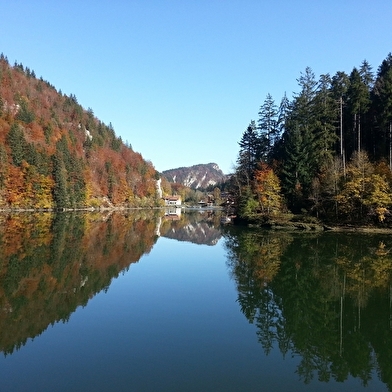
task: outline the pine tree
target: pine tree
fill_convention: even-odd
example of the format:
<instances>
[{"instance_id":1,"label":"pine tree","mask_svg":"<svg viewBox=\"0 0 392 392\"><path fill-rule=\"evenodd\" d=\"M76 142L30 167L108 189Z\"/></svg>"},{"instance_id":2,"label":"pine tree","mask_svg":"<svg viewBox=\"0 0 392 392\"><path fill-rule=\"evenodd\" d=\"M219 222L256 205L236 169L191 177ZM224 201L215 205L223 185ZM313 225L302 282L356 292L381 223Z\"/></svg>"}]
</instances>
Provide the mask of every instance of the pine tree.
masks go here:
<instances>
[{"instance_id":1,"label":"pine tree","mask_svg":"<svg viewBox=\"0 0 392 392\"><path fill-rule=\"evenodd\" d=\"M279 134L279 138L284 133L286 124L290 111L290 103L288 98L287 97L286 93L285 93L281 101L279 106L278 113L277 126Z\"/></svg>"},{"instance_id":2,"label":"pine tree","mask_svg":"<svg viewBox=\"0 0 392 392\"><path fill-rule=\"evenodd\" d=\"M284 134L282 143L283 155L283 162L281 174L282 180L282 187L289 198L289 202L293 205L298 202L300 204L306 200L310 191L312 180L318 169L318 154L315 137L317 126L316 107L315 103L317 83L313 72L308 66L305 71L298 80L301 90L294 99L291 105L290 114L286 122L286 129Z\"/></svg>"},{"instance_id":3,"label":"pine tree","mask_svg":"<svg viewBox=\"0 0 392 392\"><path fill-rule=\"evenodd\" d=\"M22 162L25 158L26 146L27 144L23 132L20 128L17 123L12 123L11 127L7 136L7 142L10 147L11 151L11 155L14 165L21 166Z\"/></svg>"},{"instance_id":4,"label":"pine tree","mask_svg":"<svg viewBox=\"0 0 392 392\"><path fill-rule=\"evenodd\" d=\"M27 124L29 124L33 122L35 118L35 116L33 112L29 110L27 101L24 99L20 99L19 102L19 108L18 112L16 116L16 119L23 122Z\"/></svg>"},{"instance_id":5,"label":"pine tree","mask_svg":"<svg viewBox=\"0 0 392 392\"><path fill-rule=\"evenodd\" d=\"M392 54L390 53L386 59L382 63L379 67L372 94L373 99L373 103L377 124L376 138L378 142L375 146L377 149L376 158L380 159L388 156L390 169L392 170Z\"/></svg>"},{"instance_id":6,"label":"pine tree","mask_svg":"<svg viewBox=\"0 0 392 392\"><path fill-rule=\"evenodd\" d=\"M337 150L340 156L341 162L343 167L343 171L345 171L345 163L347 159L345 149L345 134L344 129L345 125L344 110L347 100L347 92L349 84L349 79L348 75L344 72L338 71L332 78L331 84L331 88L332 96L338 108L338 118L335 124L338 124L337 128L336 135L338 135L338 142Z\"/></svg>"},{"instance_id":7,"label":"pine tree","mask_svg":"<svg viewBox=\"0 0 392 392\"><path fill-rule=\"evenodd\" d=\"M0 146L0 190L4 187L8 174L8 161L7 152L5 146L1 145Z\"/></svg>"},{"instance_id":8,"label":"pine tree","mask_svg":"<svg viewBox=\"0 0 392 392\"><path fill-rule=\"evenodd\" d=\"M308 172L306 165L307 158L303 146L303 140L299 128L292 127L283 137L284 158L282 163L281 174L281 179L282 189L287 199L289 207L293 209L300 208L304 197L304 186L307 186L311 181L311 177Z\"/></svg>"},{"instance_id":9,"label":"pine tree","mask_svg":"<svg viewBox=\"0 0 392 392\"><path fill-rule=\"evenodd\" d=\"M246 184L249 186L253 177L253 173L257 166L257 165L261 158L261 144L260 139L257 133L256 125L253 119L243 134L243 135L239 143L240 148L239 155L237 161L237 167L236 171L239 178L241 184Z\"/></svg>"},{"instance_id":10,"label":"pine tree","mask_svg":"<svg viewBox=\"0 0 392 392\"><path fill-rule=\"evenodd\" d=\"M325 75L321 75L320 78L316 96L315 95L314 109L316 120L314 132L314 147L317 158L317 165L319 170L332 162L335 150L334 148L336 140L337 140L335 132L336 108L335 102L331 90L331 80L329 74Z\"/></svg>"},{"instance_id":11,"label":"pine tree","mask_svg":"<svg viewBox=\"0 0 392 392\"><path fill-rule=\"evenodd\" d=\"M361 152L361 147L362 137L361 132L362 118L368 111L370 104L370 93L367 83L366 85L367 77L362 77L360 72L355 66L349 77L350 83L347 94L349 112L352 117L352 130L353 150L350 152L356 151Z\"/></svg>"},{"instance_id":12,"label":"pine tree","mask_svg":"<svg viewBox=\"0 0 392 392\"><path fill-rule=\"evenodd\" d=\"M52 156L53 170L53 178L55 182L53 192L53 196L54 202L57 208L60 209L68 207L67 179L67 175L64 162L60 151L56 151L56 153Z\"/></svg>"},{"instance_id":13,"label":"pine tree","mask_svg":"<svg viewBox=\"0 0 392 392\"><path fill-rule=\"evenodd\" d=\"M291 104L285 93L279 105L277 117L277 124L278 136L274 144L273 149L271 153L271 162L275 161L277 162L282 160L284 156L283 141L283 136L286 132L286 128L290 114Z\"/></svg>"},{"instance_id":14,"label":"pine tree","mask_svg":"<svg viewBox=\"0 0 392 392\"><path fill-rule=\"evenodd\" d=\"M266 98L263 104L260 108L259 114L258 127L260 140L262 144L261 159L266 162L270 161L273 148L274 144L278 141L279 133L277 116L278 114L278 109L271 95L267 94Z\"/></svg>"}]
</instances>

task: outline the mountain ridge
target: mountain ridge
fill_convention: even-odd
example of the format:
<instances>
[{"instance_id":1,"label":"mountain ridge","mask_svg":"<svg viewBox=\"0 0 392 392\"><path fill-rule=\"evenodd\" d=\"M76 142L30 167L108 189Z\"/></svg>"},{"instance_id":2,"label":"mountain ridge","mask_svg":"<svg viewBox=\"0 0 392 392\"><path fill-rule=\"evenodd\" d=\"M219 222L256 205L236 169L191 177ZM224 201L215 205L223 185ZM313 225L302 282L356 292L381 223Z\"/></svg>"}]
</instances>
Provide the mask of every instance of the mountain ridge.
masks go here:
<instances>
[{"instance_id":1,"label":"mountain ridge","mask_svg":"<svg viewBox=\"0 0 392 392\"><path fill-rule=\"evenodd\" d=\"M212 162L207 164L198 164L186 167L180 167L163 171L161 174L170 182L175 183L179 183L187 187L194 189L205 189L212 186L215 186L223 182L227 179L227 175L225 175L216 163Z\"/></svg>"}]
</instances>

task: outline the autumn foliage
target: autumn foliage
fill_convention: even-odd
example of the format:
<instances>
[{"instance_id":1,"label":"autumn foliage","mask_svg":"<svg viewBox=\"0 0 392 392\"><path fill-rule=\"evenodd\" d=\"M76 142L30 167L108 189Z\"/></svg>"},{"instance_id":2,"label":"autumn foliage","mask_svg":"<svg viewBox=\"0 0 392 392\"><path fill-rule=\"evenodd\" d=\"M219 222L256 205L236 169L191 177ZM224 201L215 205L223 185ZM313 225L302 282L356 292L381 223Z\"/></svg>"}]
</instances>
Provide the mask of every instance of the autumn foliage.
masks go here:
<instances>
[{"instance_id":1,"label":"autumn foliage","mask_svg":"<svg viewBox=\"0 0 392 392\"><path fill-rule=\"evenodd\" d=\"M10 65L5 57L1 54L0 59L0 208L32 208L37 209L60 208L73 208L152 205L156 203L155 179L156 172L152 164L117 137L111 124L106 125L96 118L91 109L85 110L77 101L74 95L64 95L47 82L36 77L34 72L20 64Z\"/></svg>"}]
</instances>

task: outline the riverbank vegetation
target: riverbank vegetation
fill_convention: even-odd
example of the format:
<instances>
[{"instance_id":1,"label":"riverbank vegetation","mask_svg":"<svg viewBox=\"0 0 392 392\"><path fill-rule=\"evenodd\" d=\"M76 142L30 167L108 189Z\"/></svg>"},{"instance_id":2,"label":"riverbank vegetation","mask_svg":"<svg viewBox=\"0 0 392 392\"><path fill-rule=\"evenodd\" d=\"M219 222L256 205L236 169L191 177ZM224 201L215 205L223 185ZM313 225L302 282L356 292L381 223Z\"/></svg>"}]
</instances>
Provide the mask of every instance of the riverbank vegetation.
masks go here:
<instances>
[{"instance_id":1,"label":"riverbank vegetation","mask_svg":"<svg viewBox=\"0 0 392 392\"><path fill-rule=\"evenodd\" d=\"M324 74L317 78L309 66L298 78L299 92L295 93L291 101L285 95L278 106L269 93L260 108L257 122L252 120L243 134L239 144L239 150L235 172L231 179L231 189L236 195L238 214L242 219L250 220L283 219L286 213L299 214L329 223L372 224L390 226L392 222L392 74L392 56L390 53L374 73L369 63L364 61L349 74L339 71L334 75Z\"/></svg>"}]
</instances>

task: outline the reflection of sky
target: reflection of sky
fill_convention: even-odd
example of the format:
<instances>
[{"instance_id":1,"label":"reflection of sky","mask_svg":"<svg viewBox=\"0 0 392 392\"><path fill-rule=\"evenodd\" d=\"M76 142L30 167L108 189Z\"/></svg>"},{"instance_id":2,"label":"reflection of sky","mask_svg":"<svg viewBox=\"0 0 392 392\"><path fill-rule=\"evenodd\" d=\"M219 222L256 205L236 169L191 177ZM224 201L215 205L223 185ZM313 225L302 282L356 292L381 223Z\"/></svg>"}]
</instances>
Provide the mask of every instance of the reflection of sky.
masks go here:
<instances>
[{"instance_id":1,"label":"reflection of sky","mask_svg":"<svg viewBox=\"0 0 392 392\"><path fill-rule=\"evenodd\" d=\"M257 339L255 324L249 324L240 310L234 281L230 279L226 264L226 257L222 240L215 247L203 246L160 238L149 254L143 256L137 264L131 264L129 270L114 280L106 293L102 292L91 299L85 308L79 308L70 318L68 323L55 325L10 357L1 359L0 374L5 390L10 391L36 390L45 391L77 390L92 391L311 391L356 391L360 389L360 382L318 384L317 377L307 386L298 381L298 376L295 372L300 359L287 353L285 360L275 347L267 357ZM371 382L372 390L383 391L384 387L380 382Z\"/></svg>"}]
</instances>

